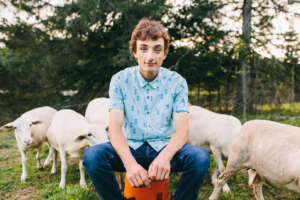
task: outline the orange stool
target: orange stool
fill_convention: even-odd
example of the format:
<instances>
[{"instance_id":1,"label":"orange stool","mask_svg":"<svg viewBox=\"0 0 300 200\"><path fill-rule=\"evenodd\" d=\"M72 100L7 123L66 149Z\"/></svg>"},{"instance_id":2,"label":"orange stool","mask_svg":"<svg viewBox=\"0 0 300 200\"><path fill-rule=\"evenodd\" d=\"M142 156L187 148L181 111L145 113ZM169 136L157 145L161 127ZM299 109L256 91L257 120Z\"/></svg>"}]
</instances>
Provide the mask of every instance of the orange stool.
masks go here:
<instances>
[{"instance_id":1,"label":"orange stool","mask_svg":"<svg viewBox=\"0 0 300 200\"><path fill-rule=\"evenodd\" d=\"M168 200L169 198L169 178L163 181L159 181L151 182L150 184L150 188L147 187L135 188L131 186L126 176L124 176L124 180L125 184L124 189L124 196L127 198L135 198L135 200Z\"/></svg>"}]
</instances>

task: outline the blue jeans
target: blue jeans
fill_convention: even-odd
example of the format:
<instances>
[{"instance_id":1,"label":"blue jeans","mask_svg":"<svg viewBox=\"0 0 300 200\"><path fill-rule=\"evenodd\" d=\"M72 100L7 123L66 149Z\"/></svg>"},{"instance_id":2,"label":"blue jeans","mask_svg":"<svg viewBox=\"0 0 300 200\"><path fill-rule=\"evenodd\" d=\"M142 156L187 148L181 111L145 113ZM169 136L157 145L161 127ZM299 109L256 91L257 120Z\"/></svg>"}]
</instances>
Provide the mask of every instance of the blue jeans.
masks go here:
<instances>
[{"instance_id":1,"label":"blue jeans","mask_svg":"<svg viewBox=\"0 0 300 200\"><path fill-rule=\"evenodd\" d=\"M121 200L125 199L120 190L117 182L115 178L114 171L125 172L124 166L121 160L112 146L110 142L97 145L88 148L85 152L83 158L83 163L89 176L93 183L97 192L102 198L104 200ZM208 152L204 149L200 147L188 144L185 144L174 156L171 161L171 172L182 172L182 175L177 187L175 195L175 200L196 200L198 195L199 190L208 171L210 163L210 158ZM135 158L137 162L147 170L151 163L159 153L152 148L148 143L144 143L142 146L135 150L130 148L131 153Z\"/></svg>"}]
</instances>

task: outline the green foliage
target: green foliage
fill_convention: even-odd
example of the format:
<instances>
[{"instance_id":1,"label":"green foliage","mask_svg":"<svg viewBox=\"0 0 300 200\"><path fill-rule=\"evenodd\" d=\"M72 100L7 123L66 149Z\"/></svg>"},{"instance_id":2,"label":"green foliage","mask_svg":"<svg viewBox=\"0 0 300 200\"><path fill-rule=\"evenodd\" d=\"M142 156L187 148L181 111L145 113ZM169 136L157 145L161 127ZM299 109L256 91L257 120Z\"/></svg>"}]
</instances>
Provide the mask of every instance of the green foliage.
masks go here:
<instances>
[{"instance_id":1,"label":"green foliage","mask_svg":"<svg viewBox=\"0 0 300 200\"><path fill-rule=\"evenodd\" d=\"M289 100L290 92L293 86L297 96L300 69L297 58L298 47L291 41L295 41L296 37L292 31L285 36L288 44L286 59L282 61L274 58L264 58L255 51L257 47L264 47L267 43L267 35L273 27L269 24L274 17L269 11L273 9L278 13L285 11L287 7L270 0L262 2L253 3L253 15L257 17L259 21L254 20L253 26L265 31L257 32L257 28L252 29L254 32L250 48L240 36L232 30L224 31L221 27L221 20L224 15L220 10L226 6L232 6L236 10L241 9L240 4L230 1L193 1L180 7L174 7L172 1L160 0L130 0L126 1L116 0L107 1L91 0L65 1L65 4L55 6L45 1L35 0L17 1L0 1L3 6L11 6L35 19L31 24L15 16L16 22L12 24L3 19L0 23L0 43L5 45L0 51L0 107L1 111L0 118L1 124L17 117L24 112L32 108L44 105L52 106L58 109L70 108L83 113L85 106L91 99L101 96L108 96L108 89L110 80L113 74L129 66L136 65L136 61L129 51L129 42L132 31L139 20L144 17L161 21L169 31L171 38L171 45L169 54L163 66L178 72L186 78L191 90L208 91L207 98L201 98L198 92L196 99L197 104L228 107L229 102L238 106L240 102L235 101L236 96L242 93L237 90L239 85L238 76L242 73L240 65L240 58L244 56L251 66L251 96L255 97L250 104L257 105L268 104L275 99L280 104ZM65 96L61 93L68 90L75 91L75 96ZM45 8L52 10L54 14L47 16L42 15ZM180 41L185 41L189 43L184 46L177 46Z\"/></svg>"},{"instance_id":2,"label":"green foliage","mask_svg":"<svg viewBox=\"0 0 300 200\"><path fill-rule=\"evenodd\" d=\"M165 1L102 1L90 0L88 1L80 1L68 3L63 6L59 6L55 8L55 15L44 21L43 22L51 32L57 31L61 32L65 32L66 38L55 38L61 48L57 53L57 59L64 62L58 70L58 78L64 78L64 89L70 89L77 90L78 94L73 98L79 100L92 98L97 95L104 95L111 77L115 73L121 69L135 64L133 59L128 50L128 44L133 28L140 18L145 17L149 17L155 19L161 19L168 10Z\"/></svg>"},{"instance_id":3,"label":"green foliage","mask_svg":"<svg viewBox=\"0 0 300 200\"><path fill-rule=\"evenodd\" d=\"M25 111L41 105L49 105L59 109L66 105L87 102L97 96L107 96L107 91L110 79L113 74L126 67L136 65L135 61L128 48L131 33L138 21L143 17L162 21L170 33L172 41L169 56L165 61L164 66L183 73L190 84L200 84L211 90L219 88L218 83L223 83L223 76L232 78L232 71L227 69L235 67L230 56L224 56L221 51L217 49L217 45L227 33L217 29L214 20L219 14L218 10L222 8L223 4L211 1L193 1L190 6L184 6L175 14L171 3L164 0L123 1L119 0L107 1L90 0L68 1L62 5L56 6L40 1L29 0L20 2L11 1L12 5L36 18L36 23L29 24L19 19L13 24L3 21L0 26L1 33L5 35L0 41L5 44L5 48L0 50L0 77L0 92L0 107L4 109L1 119L7 122L11 118L15 118ZM190 51L184 48L174 48L173 41L189 38L194 41L195 47ZM40 14L45 6L53 9L53 15L42 18ZM72 90L77 92L73 97L63 96L61 91ZM216 56L220 61L217 65L213 64ZM79 108L70 107L76 110L83 111L83 107ZM215 82L209 86L208 82Z\"/></svg>"}]
</instances>

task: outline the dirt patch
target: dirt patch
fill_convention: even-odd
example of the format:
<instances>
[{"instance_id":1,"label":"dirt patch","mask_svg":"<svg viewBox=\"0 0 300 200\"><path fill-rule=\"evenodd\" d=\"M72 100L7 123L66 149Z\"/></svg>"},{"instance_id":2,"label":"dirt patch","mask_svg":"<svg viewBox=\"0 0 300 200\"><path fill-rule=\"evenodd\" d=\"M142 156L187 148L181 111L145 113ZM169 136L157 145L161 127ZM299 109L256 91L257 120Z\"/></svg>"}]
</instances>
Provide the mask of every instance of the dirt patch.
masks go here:
<instances>
[{"instance_id":1,"label":"dirt patch","mask_svg":"<svg viewBox=\"0 0 300 200\"><path fill-rule=\"evenodd\" d=\"M31 200L34 198L32 197L35 192L36 189L34 187L30 186L29 187L23 188L17 188L16 191L8 193L4 193L3 195L4 196L0 198L2 200L6 199L13 200Z\"/></svg>"}]
</instances>

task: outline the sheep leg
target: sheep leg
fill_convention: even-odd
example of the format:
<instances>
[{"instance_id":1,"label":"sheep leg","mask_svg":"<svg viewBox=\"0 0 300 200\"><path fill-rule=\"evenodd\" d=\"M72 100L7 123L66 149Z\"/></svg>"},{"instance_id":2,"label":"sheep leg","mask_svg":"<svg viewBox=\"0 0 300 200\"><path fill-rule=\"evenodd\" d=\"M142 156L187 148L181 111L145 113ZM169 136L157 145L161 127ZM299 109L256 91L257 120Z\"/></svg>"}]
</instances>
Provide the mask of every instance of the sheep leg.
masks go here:
<instances>
[{"instance_id":1,"label":"sheep leg","mask_svg":"<svg viewBox=\"0 0 300 200\"><path fill-rule=\"evenodd\" d=\"M22 183L26 181L27 176L26 163L26 152L20 149L21 156L22 166L22 170L21 181Z\"/></svg>"},{"instance_id":2,"label":"sheep leg","mask_svg":"<svg viewBox=\"0 0 300 200\"><path fill-rule=\"evenodd\" d=\"M38 165L36 165L38 169L39 169L43 168L41 166L40 156L42 148L42 145L40 145L37 150L36 156L37 164Z\"/></svg>"},{"instance_id":3,"label":"sheep leg","mask_svg":"<svg viewBox=\"0 0 300 200\"><path fill-rule=\"evenodd\" d=\"M212 185L215 185L217 181L218 175L218 171L217 167L215 167L212 175L211 180Z\"/></svg>"},{"instance_id":4,"label":"sheep leg","mask_svg":"<svg viewBox=\"0 0 300 200\"><path fill-rule=\"evenodd\" d=\"M51 149L53 150L52 163L51 174L55 174L56 173L56 169L57 155L57 151L55 149Z\"/></svg>"},{"instance_id":5,"label":"sheep leg","mask_svg":"<svg viewBox=\"0 0 300 200\"><path fill-rule=\"evenodd\" d=\"M217 200L218 197L222 187L223 187L226 182L231 176L233 173L233 171L228 171L224 170L226 171L222 172L216 184L215 184L213 192L209 198L209 200Z\"/></svg>"},{"instance_id":6,"label":"sheep leg","mask_svg":"<svg viewBox=\"0 0 300 200\"><path fill-rule=\"evenodd\" d=\"M213 192L209 198L209 200L217 200L218 197L222 187L223 187L226 182L233 174L241 169L245 168L244 164L247 159L247 156L242 156L238 153L235 152L231 154L230 153L226 167L224 172L221 173L215 186Z\"/></svg>"},{"instance_id":7,"label":"sheep leg","mask_svg":"<svg viewBox=\"0 0 300 200\"><path fill-rule=\"evenodd\" d=\"M86 188L87 187L85 177L85 169L83 165L83 160L80 160L79 164L80 174L80 185L82 188Z\"/></svg>"},{"instance_id":8,"label":"sheep leg","mask_svg":"<svg viewBox=\"0 0 300 200\"><path fill-rule=\"evenodd\" d=\"M65 188L66 180L67 167L66 152L63 150L61 149L59 150L61 162L61 180L59 186L62 190L63 189Z\"/></svg>"},{"instance_id":9,"label":"sheep leg","mask_svg":"<svg viewBox=\"0 0 300 200\"><path fill-rule=\"evenodd\" d=\"M212 176L212 184L215 185L217 181L217 176L219 170L219 173L222 173L225 169L225 167L222 160L222 155L220 150L212 146L210 146L210 148L214 156L217 166L217 168L214 169L214 172ZM225 183L222 189L223 191L228 193L229 191L230 193L230 189L227 183ZM217 170L218 167L218 171Z\"/></svg>"},{"instance_id":10,"label":"sheep leg","mask_svg":"<svg viewBox=\"0 0 300 200\"><path fill-rule=\"evenodd\" d=\"M256 200L264 200L262 189L263 180L257 175L255 178L254 182L253 183L253 190Z\"/></svg>"},{"instance_id":11,"label":"sheep leg","mask_svg":"<svg viewBox=\"0 0 300 200\"><path fill-rule=\"evenodd\" d=\"M252 169L248 169L248 178L249 176L248 180L248 184L251 188L253 184L256 176L257 175L255 170Z\"/></svg>"},{"instance_id":12,"label":"sheep leg","mask_svg":"<svg viewBox=\"0 0 300 200\"><path fill-rule=\"evenodd\" d=\"M47 157L43 165L44 167L48 166L53 158L54 154L53 156L54 152L54 149L53 148L49 146L49 152Z\"/></svg>"}]
</instances>

